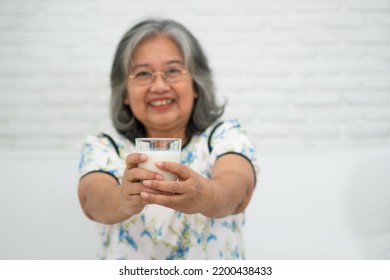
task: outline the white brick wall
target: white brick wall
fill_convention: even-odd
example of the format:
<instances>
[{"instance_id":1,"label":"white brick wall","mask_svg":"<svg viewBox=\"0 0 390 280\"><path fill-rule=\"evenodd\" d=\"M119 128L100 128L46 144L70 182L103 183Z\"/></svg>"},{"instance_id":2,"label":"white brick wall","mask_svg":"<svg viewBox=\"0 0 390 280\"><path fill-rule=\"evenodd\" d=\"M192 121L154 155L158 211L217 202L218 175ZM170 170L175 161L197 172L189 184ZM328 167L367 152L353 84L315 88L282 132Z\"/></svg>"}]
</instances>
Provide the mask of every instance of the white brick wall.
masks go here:
<instances>
[{"instance_id":1,"label":"white brick wall","mask_svg":"<svg viewBox=\"0 0 390 280\"><path fill-rule=\"evenodd\" d=\"M390 143L390 0L269 0L167 1L146 0L142 1L34 0L0 0L0 151L12 150L72 150L84 134L97 131L109 123L108 115L109 85L108 78L112 58L117 42L128 27L141 17L152 15L175 18L188 26L200 40L208 55L215 74L219 95L229 100L227 115L239 117L252 135L260 151L311 147L378 146Z\"/></svg>"},{"instance_id":2,"label":"white brick wall","mask_svg":"<svg viewBox=\"0 0 390 280\"><path fill-rule=\"evenodd\" d=\"M390 96L390 0L137 0L0 0L0 166L2 182L0 189L0 219L5 230L0 231L0 259L95 259L96 238L94 225L82 215L77 198L77 170L78 152L75 146L86 133L93 133L108 125L109 75L112 57L118 41L127 28L140 18L149 15L174 18L188 26L200 40L208 54L216 79L219 95L229 100L228 115L239 117L248 129L257 145L262 172L258 188L248 209L247 229L248 259L389 259L389 198Z\"/></svg>"}]
</instances>

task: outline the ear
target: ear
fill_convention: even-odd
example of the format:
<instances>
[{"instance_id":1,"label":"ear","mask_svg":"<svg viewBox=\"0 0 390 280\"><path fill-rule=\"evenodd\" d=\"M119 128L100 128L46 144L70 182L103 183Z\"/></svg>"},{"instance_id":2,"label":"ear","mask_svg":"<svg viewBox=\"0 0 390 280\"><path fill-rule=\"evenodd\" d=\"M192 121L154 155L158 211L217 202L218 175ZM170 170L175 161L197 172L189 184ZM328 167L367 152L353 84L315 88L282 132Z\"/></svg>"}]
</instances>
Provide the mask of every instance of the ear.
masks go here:
<instances>
[{"instance_id":1,"label":"ear","mask_svg":"<svg viewBox=\"0 0 390 280\"><path fill-rule=\"evenodd\" d=\"M123 99L123 104L128 105L130 105L129 96L128 98L128 93L126 92Z\"/></svg>"},{"instance_id":2,"label":"ear","mask_svg":"<svg viewBox=\"0 0 390 280\"><path fill-rule=\"evenodd\" d=\"M193 80L192 82L192 86L194 94L194 99L197 99L198 97L198 92L196 84Z\"/></svg>"}]
</instances>

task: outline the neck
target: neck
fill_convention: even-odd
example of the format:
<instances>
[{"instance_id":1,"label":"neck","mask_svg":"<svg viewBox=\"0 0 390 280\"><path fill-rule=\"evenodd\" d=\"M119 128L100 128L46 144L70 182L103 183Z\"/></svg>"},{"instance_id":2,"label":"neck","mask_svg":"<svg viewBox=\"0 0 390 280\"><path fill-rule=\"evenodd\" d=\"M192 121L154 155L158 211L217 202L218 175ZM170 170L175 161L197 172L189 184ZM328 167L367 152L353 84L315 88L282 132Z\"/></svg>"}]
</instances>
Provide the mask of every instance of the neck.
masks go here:
<instances>
[{"instance_id":1,"label":"neck","mask_svg":"<svg viewBox=\"0 0 390 280\"><path fill-rule=\"evenodd\" d=\"M185 129L175 129L167 131L165 130L153 130L147 129L146 134L147 137L150 138L178 138L182 139L183 143L187 140L186 133Z\"/></svg>"}]
</instances>

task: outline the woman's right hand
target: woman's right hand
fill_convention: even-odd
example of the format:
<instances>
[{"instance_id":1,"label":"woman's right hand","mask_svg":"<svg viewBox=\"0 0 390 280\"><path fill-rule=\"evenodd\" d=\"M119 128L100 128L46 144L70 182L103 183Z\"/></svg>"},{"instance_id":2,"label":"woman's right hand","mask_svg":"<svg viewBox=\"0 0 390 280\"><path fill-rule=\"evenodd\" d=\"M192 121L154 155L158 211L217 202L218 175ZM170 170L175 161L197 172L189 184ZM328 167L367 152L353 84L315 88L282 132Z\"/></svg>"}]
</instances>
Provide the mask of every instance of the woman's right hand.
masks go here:
<instances>
[{"instance_id":1,"label":"woman's right hand","mask_svg":"<svg viewBox=\"0 0 390 280\"><path fill-rule=\"evenodd\" d=\"M142 183L143 180L163 180L163 176L153 171L151 171L138 167L138 164L147 161L147 156L143 154L136 153L132 153L127 156L126 161L126 167L122 179L122 188L120 193L119 202L119 206L121 211L131 216L140 213L144 209L146 202L140 195L141 192L160 193L161 192L145 187Z\"/></svg>"}]
</instances>

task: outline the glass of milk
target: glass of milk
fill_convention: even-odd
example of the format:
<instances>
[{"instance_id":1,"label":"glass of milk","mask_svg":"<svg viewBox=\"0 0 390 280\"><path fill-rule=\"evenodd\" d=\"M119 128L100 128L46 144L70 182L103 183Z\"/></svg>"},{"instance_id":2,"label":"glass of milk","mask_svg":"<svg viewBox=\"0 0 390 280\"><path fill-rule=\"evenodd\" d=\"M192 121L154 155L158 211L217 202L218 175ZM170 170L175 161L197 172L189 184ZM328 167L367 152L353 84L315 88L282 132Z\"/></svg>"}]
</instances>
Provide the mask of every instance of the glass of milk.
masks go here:
<instances>
[{"instance_id":1,"label":"glass of milk","mask_svg":"<svg viewBox=\"0 0 390 280\"><path fill-rule=\"evenodd\" d=\"M177 181L177 175L160 169L155 166L155 162L162 161L175 162L180 163L181 147L181 138L136 138L135 140L137 152L147 155L148 158L146 162L138 164L139 167L153 171L154 171L162 175L166 181Z\"/></svg>"}]
</instances>

